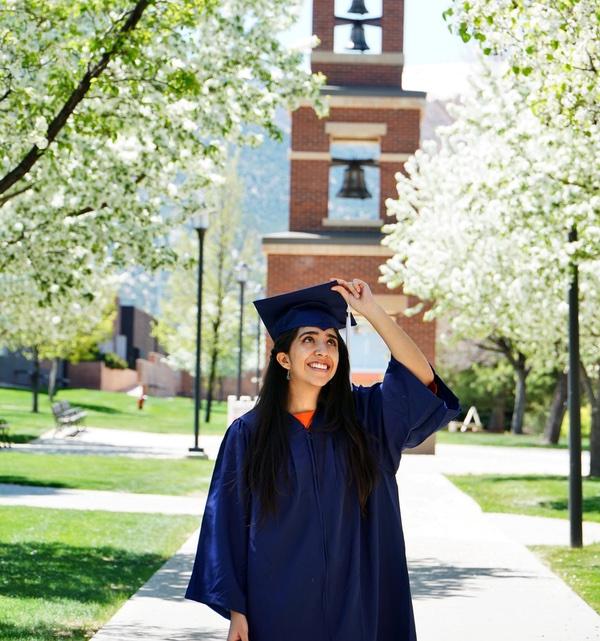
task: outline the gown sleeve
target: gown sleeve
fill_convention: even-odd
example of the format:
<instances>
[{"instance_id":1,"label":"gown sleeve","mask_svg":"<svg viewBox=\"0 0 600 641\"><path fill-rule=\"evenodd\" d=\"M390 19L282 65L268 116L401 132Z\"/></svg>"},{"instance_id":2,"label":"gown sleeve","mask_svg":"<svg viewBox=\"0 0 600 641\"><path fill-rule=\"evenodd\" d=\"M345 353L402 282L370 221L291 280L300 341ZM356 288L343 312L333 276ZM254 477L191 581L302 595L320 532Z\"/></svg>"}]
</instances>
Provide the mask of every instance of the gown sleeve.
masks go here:
<instances>
[{"instance_id":1,"label":"gown sleeve","mask_svg":"<svg viewBox=\"0 0 600 641\"><path fill-rule=\"evenodd\" d=\"M366 430L376 437L381 461L396 472L399 466L402 450L417 446L431 434L444 426L462 411L459 400L443 381L432 366L434 381L428 386L423 383L403 364L391 356L383 381L368 387L352 385L352 388L358 420Z\"/></svg>"},{"instance_id":2,"label":"gown sleeve","mask_svg":"<svg viewBox=\"0 0 600 641\"><path fill-rule=\"evenodd\" d=\"M226 431L217 456L202 521L195 561L185 597L205 604L227 619L231 618L230 609L247 615L247 594L246 589L248 524L249 504L243 476L243 462L248 443L248 434L240 420L236 419Z\"/></svg>"}]
</instances>

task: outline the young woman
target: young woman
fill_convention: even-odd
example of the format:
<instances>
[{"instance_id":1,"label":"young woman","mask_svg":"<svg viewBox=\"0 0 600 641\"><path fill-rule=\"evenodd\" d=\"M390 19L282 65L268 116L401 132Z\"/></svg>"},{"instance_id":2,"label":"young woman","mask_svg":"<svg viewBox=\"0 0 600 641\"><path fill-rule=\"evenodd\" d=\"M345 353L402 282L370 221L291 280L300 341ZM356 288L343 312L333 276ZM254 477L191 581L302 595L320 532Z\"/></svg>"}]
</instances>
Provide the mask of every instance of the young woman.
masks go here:
<instances>
[{"instance_id":1,"label":"young woman","mask_svg":"<svg viewBox=\"0 0 600 641\"><path fill-rule=\"evenodd\" d=\"M227 641L416 641L416 637L396 479L402 450L415 446L462 411L457 398L447 387L412 340L376 302L367 282L356 278L350 281L339 279L318 286L255 302L274 343L256 406L229 426L218 454L202 523L196 558L186 597L204 603L231 621ZM343 327L347 305L366 318L386 343L392 355L382 382L368 387L350 385L348 352L338 330Z\"/></svg>"}]
</instances>

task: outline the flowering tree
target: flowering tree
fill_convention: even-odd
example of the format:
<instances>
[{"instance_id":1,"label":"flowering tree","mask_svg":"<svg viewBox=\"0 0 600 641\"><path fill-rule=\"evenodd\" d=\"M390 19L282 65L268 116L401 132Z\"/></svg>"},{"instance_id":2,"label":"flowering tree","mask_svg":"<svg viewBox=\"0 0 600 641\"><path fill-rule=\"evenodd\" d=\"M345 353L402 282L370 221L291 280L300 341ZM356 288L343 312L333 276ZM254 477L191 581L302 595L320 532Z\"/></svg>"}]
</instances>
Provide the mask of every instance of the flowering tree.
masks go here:
<instances>
[{"instance_id":1,"label":"flowering tree","mask_svg":"<svg viewBox=\"0 0 600 641\"><path fill-rule=\"evenodd\" d=\"M0 10L0 209L0 272L31 273L46 301L72 288L94 295L88 283L93 269L137 263L151 269L174 262L174 253L166 241L168 230L182 221L198 207L199 191L218 177L225 158L224 138L243 144L258 144L260 136L243 132L243 124L261 125L271 136L281 136L274 119L276 107L294 108L301 98L311 98L322 112L318 90L323 78L300 71L301 53L285 49L275 36L295 19L298 0L115 0L99 3L76 0L33 1L6 0Z\"/></svg>"},{"instance_id":2,"label":"flowering tree","mask_svg":"<svg viewBox=\"0 0 600 641\"><path fill-rule=\"evenodd\" d=\"M0 278L0 298L3 302L0 308L0 345L15 351L20 350L32 363L33 412L38 412L38 385L40 381L40 360L49 359L53 361L51 380L56 376L56 360L61 358L77 360L83 352L111 335L112 325L110 321L115 313L115 297L119 282L122 278L107 274L96 273L88 284L95 292L93 297L85 296L80 292L72 289L67 293L54 297L51 304L42 304L45 294L29 274L19 276L3 274ZM52 398L53 387L52 383L48 388Z\"/></svg>"},{"instance_id":3,"label":"flowering tree","mask_svg":"<svg viewBox=\"0 0 600 641\"><path fill-rule=\"evenodd\" d=\"M440 144L428 143L405 164L406 174L397 173L399 199L386 201L389 209L399 221L383 228L388 235L384 240L396 253L382 268L382 280L393 287L402 284L404 291L435 302L427 318L442 314L448 319L458 336L474 339L503 353L516 368L517 384L513 431L519 431L523 413L526 376L531 366L547 369L566 366L567 293L570 260L577 260L581 270L582 361L590 377L600 381L600 326L596 310L600 301L599 281L600 231L598 227L599 181L595 168L600 148L599 139L545 124L533 115L526 102L530 92L529 82L482 63L481 73L473 79L473 89L462 105L451 107L456 122L439 130ZM575 222L579 228L579 241L569 242L567 232ZM597 418L593 428L596 434L600 428Z\"/></svg>"},{"instance_id":4,"label":"flowering tree","mask_svg":"<svg viewBox=\"0 0 600 641\"><path fill-rule=\"evenodd\" d=\"M600 20L597 1L590 0L452 0L452 5L444 14L453 29L465 42L473 38L479 42L484 53L501 55L510 62L510 69L517 75L530 78L531 91L527 102L541 119L554 127L575 128L589 135L597 135L600 119Z\"/></svg>"},{"instance_id":5,"label":"flowering tree","mask_svg":"<svg viewBox=\"0 0 600 641\"><path fill-rule=\"evenodd\" d=\"M241 199L243 188L237 173L238 153L229 161L222 185L214 185L206 194L206 206L210 214L210 222L204 242L202 313L202 371L207 377L206 423L210 421L211 404L214 397L217 378L226 374L233 375L237 370L239 315L238 285L236 281L236 267L240 261L256 268L256 256L260 251L260 242L257 235L243 226L241 214ZM171 272L154 333L169 353L167 360L173 367L184 369L193 374L195 369L197 295L197 242L194 233L182 228L174 241L180 264ZM248 353L248 343L251 338L250 324L252 316L245 313L244 352Z\"/></svg>"}]
</instances>

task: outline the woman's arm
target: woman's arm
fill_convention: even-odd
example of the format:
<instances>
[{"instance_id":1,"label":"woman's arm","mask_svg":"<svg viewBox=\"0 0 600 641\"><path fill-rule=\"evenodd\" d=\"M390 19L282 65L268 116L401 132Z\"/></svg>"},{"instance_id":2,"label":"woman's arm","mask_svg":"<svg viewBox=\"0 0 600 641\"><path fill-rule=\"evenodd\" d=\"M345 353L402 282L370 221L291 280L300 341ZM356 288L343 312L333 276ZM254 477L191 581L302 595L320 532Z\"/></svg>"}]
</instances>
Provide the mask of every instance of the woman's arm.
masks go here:
<instances>
[{"instance_id":1,"label":"woman's arm","mask_svg":"<svg viewBox=\"0 0 600 641\"><path fill-rule=\"evenodd\" d=\"M369 286L365 281L358 279L347 281L340 279L335 279L340 284L331 288L339 292L350 306L359 313L364 315L385 342L394 358L405 366L422 382L426 385L430 385L434 379L434 374L425 355L402 328L395 322L375 300Z\"/></svg>"}]
</instances>

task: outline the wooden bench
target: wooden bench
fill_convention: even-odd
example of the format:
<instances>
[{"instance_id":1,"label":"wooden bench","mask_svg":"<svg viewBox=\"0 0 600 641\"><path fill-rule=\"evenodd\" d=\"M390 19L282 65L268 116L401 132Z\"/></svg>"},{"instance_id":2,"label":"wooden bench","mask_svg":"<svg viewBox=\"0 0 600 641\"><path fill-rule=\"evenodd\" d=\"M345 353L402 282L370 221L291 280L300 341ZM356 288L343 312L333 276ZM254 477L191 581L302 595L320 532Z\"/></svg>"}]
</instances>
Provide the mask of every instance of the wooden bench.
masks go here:
<instances>
[{"instance_id":1,"label":"wooden bench","mask_svg":"<svg viewBox=\"0 0 600 641\"><path fill-rule=\"evenodd\" d=\"M9 432L9 427L8 422L4 419L0 419L0 448L11 448L11 442Z\"/></svg>"},{"instance_id":2,"label":"wooden bench","mask_svg":"<svg viewBox=\"0 0 600 641\"><path fill-rule=\"evenodd\" d=\"M87 414L85 410L76 407L72 407L68 401L60 401L52 404L52 411L55 418L55 426L54 437L61 429L70 428L76 428L67 434L67 436L75 436L86 429L81 423Z\"/></svg>"}]
</instances>

